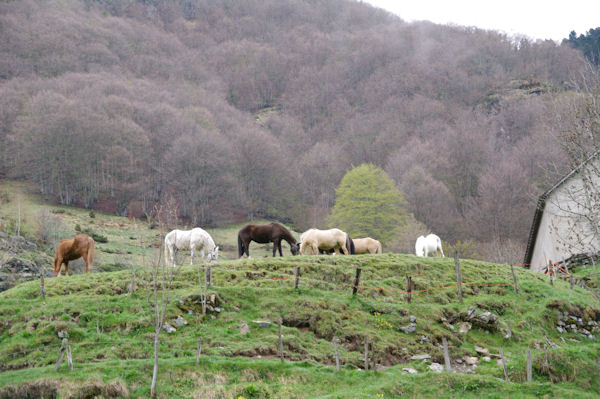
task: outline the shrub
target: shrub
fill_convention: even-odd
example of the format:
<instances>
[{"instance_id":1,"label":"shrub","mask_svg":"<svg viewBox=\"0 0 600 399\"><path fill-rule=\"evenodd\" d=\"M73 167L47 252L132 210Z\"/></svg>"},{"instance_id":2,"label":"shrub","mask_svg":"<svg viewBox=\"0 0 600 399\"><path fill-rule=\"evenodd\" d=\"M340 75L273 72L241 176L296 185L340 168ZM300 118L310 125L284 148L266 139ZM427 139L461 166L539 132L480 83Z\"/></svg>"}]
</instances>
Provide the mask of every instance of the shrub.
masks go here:
<instances>
[{"instance_id":1,"label":"shrub","mask_svg":"<svg viewBox=\"0 0 600 399\"><path fill-rule=\"evenodd\" d=\"M62 222L59 216L51 212L47 208L42 208L37 214L36 219L38 227L37 232L37 238L41 241L45 243L51 242L58 241L58 232L63 229Z\"/></svg>"}]
</instances>

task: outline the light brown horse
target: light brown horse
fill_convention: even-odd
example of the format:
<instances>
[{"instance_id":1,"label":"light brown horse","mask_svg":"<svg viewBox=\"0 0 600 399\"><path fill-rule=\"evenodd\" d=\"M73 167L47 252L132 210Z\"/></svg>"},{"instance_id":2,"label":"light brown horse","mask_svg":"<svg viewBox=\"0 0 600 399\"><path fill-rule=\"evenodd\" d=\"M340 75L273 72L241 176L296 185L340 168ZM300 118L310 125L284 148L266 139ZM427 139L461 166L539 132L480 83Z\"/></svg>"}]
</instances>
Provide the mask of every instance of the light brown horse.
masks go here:
<instances>
[{"instance_id":1,"label":"light brown horse","mask_svg":"<svg viewBox=\"0 0 600 399\"><path fill-rule=\"evenodd\" d=\"M382 247L381 243L377 240L368 237L364 238L357 238L353 239L355 248L355 254L363 254L367 253L372 254L382 253Z\"/></svg>"},{"instance_id":2,"label":"light brown horse","mask_svg":"<svg viewBox=\"0 0 600 399\"><path fill-rule=\"evenodd\" d=\"M65 265L65 275L68 276L69 261L75 260L82 257L85 263L85 273L88 273L90 268L93 266L94 254L94 239L85 234L81 233L77 233L73 239L65 240L61 240L56 249L54 260L54 273L59 277L63 262Z\"/></svg>"},{"instance_id":3,"label":"light brown horse","mask_svg":"<svg viewBox=\"0 0 600 399\"><path fill-rule=\"evenodd\" d=\"M323 250L327 251L333 248L336 254L342 253L348 256L349 252L346 246L347 234L341 230L336 228L332 228L334 229L326 230L310 229L304 232L301 236L300 254L305 255L319 255L319 250Z\"/></svg>"}]
</instances>

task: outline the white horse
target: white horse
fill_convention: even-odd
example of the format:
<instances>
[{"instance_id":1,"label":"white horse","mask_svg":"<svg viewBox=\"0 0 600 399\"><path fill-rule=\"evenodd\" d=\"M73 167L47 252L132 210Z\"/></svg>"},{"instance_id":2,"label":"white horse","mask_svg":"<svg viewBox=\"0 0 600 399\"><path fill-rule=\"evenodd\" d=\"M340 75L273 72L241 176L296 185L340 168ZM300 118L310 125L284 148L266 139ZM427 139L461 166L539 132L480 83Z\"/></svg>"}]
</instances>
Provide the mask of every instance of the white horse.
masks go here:
<instances>
[{"instance_id":1,"label":"white horse","mask_svg":"<svg viewBox=\"0 0 600 399\"><path fill-rule=\"evenodd\" d=\"M418 237L415 244L415 252L417 256L426 257L431 253L435 253L444 257L441 240L436 234L430 234L426 237L422 236Z\"/></svg>"},{"instance_id":2,"label":"white horse","mask_svg":"<svg viewBox=\"0 0 600 399\"><path fill-rule=\"evenodd\" d=\"M334 249L336 254L340 252L346 254L350 253L346 247L346 241L347 237L346 233L339 229L334 228L329 230L309 229L301 235L300 253L304 255L310 254L319 255L319 249L324 250Z\"/></svg>"},{"instance_id":3,"label":"white horse","mask_svg":"<svg viewBox=\"0 0 600 399\"><path fill-rule=\"evenodd\" d=\"M178 250L185 250L189 249L191 252L191 260L190 265L193 265L194 256L196 250L199 250L203 261L205 261L205 252L208 257L208 262L216 261L218 257L218 253L219 247L215 245L214 241L210 235L204 230L200 228L196 228L186 231L177 229L170 232L165 236L165 258L166 260L170 259L172 267L175 267L175 255Z\"/></svg>"}]
</instances>

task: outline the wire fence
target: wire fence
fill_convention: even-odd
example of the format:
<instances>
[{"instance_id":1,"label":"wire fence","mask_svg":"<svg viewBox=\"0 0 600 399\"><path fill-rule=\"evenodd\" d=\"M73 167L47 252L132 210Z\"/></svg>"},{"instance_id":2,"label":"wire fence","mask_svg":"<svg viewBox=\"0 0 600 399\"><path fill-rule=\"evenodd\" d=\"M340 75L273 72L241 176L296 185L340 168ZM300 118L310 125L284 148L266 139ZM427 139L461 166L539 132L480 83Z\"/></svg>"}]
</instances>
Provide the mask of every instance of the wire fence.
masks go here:
<instances>
[{"instance_id":1,"label":"wire fence","mask_svg":"<svg viewBox=\"0 0 600 399\"><path fill-rule=\"evenodd\" d=\"M353 283L351 274L343 273L344 281L332 281L322 278L315 278L299 274L299 266L292 270L259 270L252 271L244 270L234 267L228 267L217 264L205 267L204 273L212 276L212 271L231 272L241 274L254 284L271 284L275 283L275 287L264 287L256 286L256 288L279 288L283 287L292 288L282 283L291 280L295 282L294 287L298 290L298 283L302 283L302 288L339 290L352 291L353 295L368 290L401 295L409 302L411 295L451 289L457 289L460 297L462 287L513 287L518 294L518 278L512 269L516 266L527 267L527 265L504 265L511 268L514 281L478 282L462 282L462 278L459 264L455 262L457 277L457 282L424 289L413 289L413 278L428 279L421 266L416 274L406 274L407 284L407 289L395 287L379 287L370 285L360 284L360 267L356 267L356 277ZM99 340L94 341L78 342L74 343L77 350L95 346L139 345L147 349L151 349L153 343L152 339L138 340ZM60 353L57 365L58 370L64 344L56 344L36 345L35 348L29 348L1 354L0 357L16 359L33 353L59 349ZM198 353L195 360L197 364L200 355L201 339L183 339L169 336L169 338L161 341L166 345L172 344L181 345L181 350L194 351L197 344ZM43 292L49 286L48 295L61 295L52 291L51 287L64 286L69 286L68 282L54 281L48 284L42 280L40 284ZM555 263L547 272L551 277L551 284L555 270L561 270L569 275L568 271ZM369 367L369 362L368 348L372 348L368 343L368 337L365 337L367 344L365 344L365 370ZM212 288L222 288L227 287L227 279L219 279L222 284L217 286L212 281L208 282ZM284 359L281 332L281 327L279 334L281 350L281 358ZM336 365L340 363L337 345L335 346ZM378 314L374 314L374 322L378 322ZM506 275L495 273L499 277L506 278ZM70 345L67 354L70 360ZM479 293L474 291L470 295L476 295ZM217 349L226 350L225 346ZM301 357L303 354L294 354ZM445 364L450 364L449 359ZM394 328L398 326L388 325Z\"/></svg>"}]
</instances>

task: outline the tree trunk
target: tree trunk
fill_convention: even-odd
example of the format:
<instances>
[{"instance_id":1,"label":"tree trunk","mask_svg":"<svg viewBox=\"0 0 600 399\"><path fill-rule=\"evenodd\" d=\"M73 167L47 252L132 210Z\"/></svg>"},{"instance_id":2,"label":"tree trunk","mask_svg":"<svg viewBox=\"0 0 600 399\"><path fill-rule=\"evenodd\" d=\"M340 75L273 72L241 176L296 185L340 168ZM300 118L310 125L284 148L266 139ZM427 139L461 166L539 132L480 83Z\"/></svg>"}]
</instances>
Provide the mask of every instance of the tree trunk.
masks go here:
<instances>
[{"instance_id":1,"label":"tree trunk","mask_svg":"<svg viewBox=\"0 0 600 399\"><path fill-rule=\"evenodd\" d=\"M158 333L155 333L154 348L154 363L152 380L151 387L151 392L150 394L152 398L156 397L156 385L158 370L158 344L159 342L158 337Z\"/></svg>"}]
</instances>

